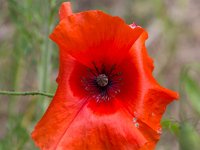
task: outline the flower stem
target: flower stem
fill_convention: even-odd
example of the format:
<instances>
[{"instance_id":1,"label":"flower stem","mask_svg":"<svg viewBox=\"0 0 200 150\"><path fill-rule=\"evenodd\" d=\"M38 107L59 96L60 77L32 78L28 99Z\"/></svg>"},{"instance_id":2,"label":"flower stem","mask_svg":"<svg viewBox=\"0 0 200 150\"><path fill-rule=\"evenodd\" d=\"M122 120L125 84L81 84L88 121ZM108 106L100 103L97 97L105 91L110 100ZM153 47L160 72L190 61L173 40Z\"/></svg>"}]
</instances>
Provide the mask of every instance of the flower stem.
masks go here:
<instances>
[{"instance_id":1,"label":"flower stem","mask_svg":"<svg viewBox=\"0 0 200 150\"><path fill-rule=\"evenodd\" d=\"M51 93L42 92L36 91L29 91L23 92L9 91L0 91L0 95L6 95L21 96L25 96L29 95L33 96L36 95L43 96L51 98L53 97L53 94Z\"/></svg>"}]
</instances>

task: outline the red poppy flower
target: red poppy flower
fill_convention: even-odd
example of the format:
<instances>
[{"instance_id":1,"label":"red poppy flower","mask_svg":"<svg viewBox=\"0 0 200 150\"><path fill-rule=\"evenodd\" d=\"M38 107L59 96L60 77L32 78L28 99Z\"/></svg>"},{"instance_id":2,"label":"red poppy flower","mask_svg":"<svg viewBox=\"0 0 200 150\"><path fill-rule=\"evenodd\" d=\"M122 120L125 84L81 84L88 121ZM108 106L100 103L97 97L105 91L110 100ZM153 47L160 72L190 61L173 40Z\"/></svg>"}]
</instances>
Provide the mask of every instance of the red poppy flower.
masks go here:
<instances>
[{"instance_id":1,"label":"red poppy flower","mask_svg":"<svg viewBox=\"0 0 200 150\"><path fill-rule=\"evenodd\" d=\"M59 11L60 17L60 22L49 37L58 44L60 51L60 65L59 74L57 79L58 87L52 102L43 117L36 126L32 134L32 136L37 146L44 150L52 150L56 149L63 150L136 150L149 150L154 149L156 142L160 139L161 130L160 121L167 105L174 99L178 99L178 94L160 86L152 76L153 66L153 61L148 55L145 46L145 41L148 35L144 29L134 24L130 26L118 17L114 17L97 10L87 11L73 14L70 7L70 3L63 3Z\"/></svg>"}]
</instances>

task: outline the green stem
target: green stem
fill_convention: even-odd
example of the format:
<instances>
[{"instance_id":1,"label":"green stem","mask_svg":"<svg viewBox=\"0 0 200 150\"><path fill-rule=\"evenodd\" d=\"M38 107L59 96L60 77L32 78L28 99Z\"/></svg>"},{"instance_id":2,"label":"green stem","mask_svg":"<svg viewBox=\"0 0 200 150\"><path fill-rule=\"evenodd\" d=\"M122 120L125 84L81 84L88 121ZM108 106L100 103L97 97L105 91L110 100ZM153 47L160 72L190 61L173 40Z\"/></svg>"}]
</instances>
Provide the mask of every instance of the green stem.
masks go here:
<instances>
[{"instance_id":1,"label":"green stem","mask_svg":"<svg viewBox=\"0 0 200 150\"><path fill-rule=\"evenodd\" d=\"M51 67L51 49L48 36L49 36L51 28L51 20L50 22L51 16L51 4L47 3L46 5L47 9L44 9L48 11L45 11L45 16L48 20L47 22L46 20L45 31L45 39L42 51L42 55L41 70L41 75L42 73L41 80L41 85L40 89L45 92L49 89L47 89L49 86L49 81L48 74L49 76L51 69L50 71Z\"/></svg>"},{"instance_id":2,"label":"green stem","mask_svg":"<svg viewBox=\"0 0 200 150\"><path fill-rule=\"evenodd\" d=\"M0 95L8 95L19 96L23 96L32 95L32 96L36 95L43 96L51 98L54 96L53 94L44 92L34 91L19 92L11 91L0 91Z\"/></svg>"}]
</instances>

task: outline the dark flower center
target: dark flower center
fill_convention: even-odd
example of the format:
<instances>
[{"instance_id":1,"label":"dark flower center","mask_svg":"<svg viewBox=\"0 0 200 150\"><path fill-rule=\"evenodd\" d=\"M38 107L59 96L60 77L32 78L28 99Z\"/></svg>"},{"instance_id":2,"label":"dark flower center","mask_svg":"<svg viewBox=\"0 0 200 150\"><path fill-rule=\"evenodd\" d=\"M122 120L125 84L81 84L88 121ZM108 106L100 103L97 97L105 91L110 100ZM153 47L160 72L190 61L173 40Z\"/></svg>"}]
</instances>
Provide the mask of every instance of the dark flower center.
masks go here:
<instances>
[{"instance_id":1,"label":"dark flower center","mask_svg":"<svg viewBox=\"0 0 200 150\"><path fill-rule=\"evenodd\" d=\"M121 76L123 74L116 69L116 65L113 65L109 68L105 68L107 67L103 64L101 67L97 67L95 63L93 63L94 67L95 68L88 68L88 73L86 77L82 77L81 81L82 81L84 89L88 92L88 96L93 98L98 102L108 101L112 99L119 93L120 93L120 88L122 79Z\"/></svg>"},{"instance_id":2,"label":"dark flower center","mask_svg":"<svg viewBox=\"0 0 200 150\"><path fill-rule=\"evenodd\" d=\"M102 87L104 87L108 85L108 77L104 74L99 74L96 79L97 84Z\"/></svg>"}]
</instances>

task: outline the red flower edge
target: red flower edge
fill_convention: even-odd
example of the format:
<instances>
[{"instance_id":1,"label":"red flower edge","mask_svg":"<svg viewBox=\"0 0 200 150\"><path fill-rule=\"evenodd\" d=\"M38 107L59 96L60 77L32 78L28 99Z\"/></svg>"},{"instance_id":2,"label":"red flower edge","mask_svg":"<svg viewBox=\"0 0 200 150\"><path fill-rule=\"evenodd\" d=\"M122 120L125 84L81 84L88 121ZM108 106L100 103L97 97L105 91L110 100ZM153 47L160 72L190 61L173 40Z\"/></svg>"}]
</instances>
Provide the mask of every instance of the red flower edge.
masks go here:
<instances>
[{"instance_id":1,"label":"red flower edge","mask_svg":"<svg viewBox=\"0 0 200 150\"><path fill-rule=\"evenodd\" d=\"M61 5L59 13L61 21L49 37L58 44L60 51L60 65L59 74L57 79L58 87L55 95L45 114L36 126L32 133L32 137L38 147L44 150L62 149L75 150L105 150L103 149L114 150L116 149L123 150L129 149L134 150L153 150L160 137L161 131L160 121L167 105L174 99L178 99L178 94L160 86L152 76L152 72L154 67L152 59L148 55L145 46L145 41L148 36L146 31L142 28L136 25L129 26L122 20L118 17L113 17L97 10L84 12L73 14L71 10L70 3L66 2Z\"/></svg>"}]
</instances>

